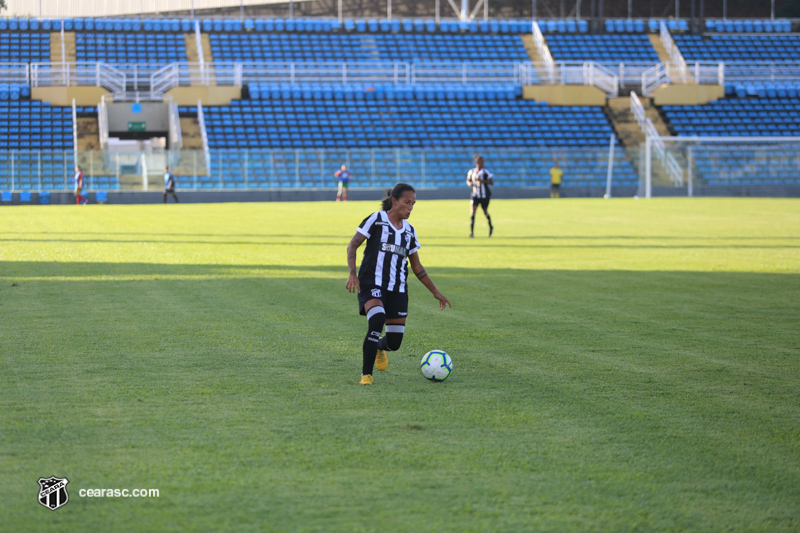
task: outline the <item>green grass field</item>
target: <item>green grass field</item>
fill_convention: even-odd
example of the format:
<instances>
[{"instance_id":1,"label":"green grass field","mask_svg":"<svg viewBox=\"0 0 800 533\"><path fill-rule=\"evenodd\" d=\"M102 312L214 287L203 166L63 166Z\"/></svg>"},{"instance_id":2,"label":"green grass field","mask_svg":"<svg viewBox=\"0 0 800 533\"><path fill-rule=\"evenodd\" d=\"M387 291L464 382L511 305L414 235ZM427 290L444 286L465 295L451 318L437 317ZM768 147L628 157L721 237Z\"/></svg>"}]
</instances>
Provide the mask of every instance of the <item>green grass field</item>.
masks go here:
<instances>
[{"instance_id":1,"label":"green grass field","mask_svg":"<svg viewBox=\"0 0 800 533\"><path fill-rule=\"evenodd\" d=\"M421 239L420 260L454 307L443 312L421 283L411 281L410 316L403 345L371 387L358 386L365 319L358 316L355 297L346 291L346 245L362 219L377 208L377 202L184 205L0 207L0 470L0 531L152 531L342 531L577 531L736 531L793 532L800 530L800 201L795 199L499 200L491 204L496 236L485 238L486 221L478 215L475 239L468 239L468 201L426 201L422 193L411 219ZM423 353L438 347L454 358L455 373L444 383L427 383L417 368ZM38 477L68 477L69 504L52 512L37 503ZM77 493L90 488L159 488L160 498L88 498Z\"/></svg>"}]
</instances>

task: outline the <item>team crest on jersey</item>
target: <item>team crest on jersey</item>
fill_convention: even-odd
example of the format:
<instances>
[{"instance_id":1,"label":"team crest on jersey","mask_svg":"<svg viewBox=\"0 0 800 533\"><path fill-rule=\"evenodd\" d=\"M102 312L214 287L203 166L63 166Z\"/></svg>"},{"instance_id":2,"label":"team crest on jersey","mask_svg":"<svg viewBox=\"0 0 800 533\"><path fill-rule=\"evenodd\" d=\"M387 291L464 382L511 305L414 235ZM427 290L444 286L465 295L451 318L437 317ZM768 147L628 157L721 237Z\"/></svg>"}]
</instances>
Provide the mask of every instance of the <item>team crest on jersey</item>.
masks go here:
<instances>
[{"instance_id":1,"label":"team crest on jersey","mask_svg":"<svg viewBox=\"0 0 800 533\"><path fill-rule=\"evenodd\" d=\"M54 511L66 504L69 500L69 496L65 487L69 482L67 478L59 478L52 476L49 478L39 478L38 482L40 486L40 490L38 496L38 500L40 504Z\"/></svg>"},{"instance_id":2,"label":"team crest on jersey","mask_svg":"<svg viewBox=\"0 0 800 533\"><path fill-rule=\"evenodd\" d=\"M372 296L376 298L380 298L382 294L380 289L376 288L373 288L371 291Z\"/></svg>"}]
</instances>

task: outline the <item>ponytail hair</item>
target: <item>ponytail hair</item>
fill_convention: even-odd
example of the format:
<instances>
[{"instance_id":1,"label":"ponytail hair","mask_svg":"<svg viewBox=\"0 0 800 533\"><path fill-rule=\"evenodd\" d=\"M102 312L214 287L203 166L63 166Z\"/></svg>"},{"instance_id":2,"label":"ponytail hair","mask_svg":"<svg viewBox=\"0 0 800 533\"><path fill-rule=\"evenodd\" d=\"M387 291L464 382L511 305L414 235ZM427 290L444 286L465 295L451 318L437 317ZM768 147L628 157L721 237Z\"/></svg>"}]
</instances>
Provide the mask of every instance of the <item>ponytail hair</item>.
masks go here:
<instances>
[{"instance_id":1,"label":"ponytail hair","mask_svg":"<svg viewBox=\"0 0 800 533\"><path fill-rule=\"evenodd\" d=\"M381 201L381 209L385 211L389 211L392 207L392 198L399 199L404 192L408 191L415 192L415 189L411 185L403 183L398 183L392 188L386 188L386 195Z\"/></svg>"}]
</instances>

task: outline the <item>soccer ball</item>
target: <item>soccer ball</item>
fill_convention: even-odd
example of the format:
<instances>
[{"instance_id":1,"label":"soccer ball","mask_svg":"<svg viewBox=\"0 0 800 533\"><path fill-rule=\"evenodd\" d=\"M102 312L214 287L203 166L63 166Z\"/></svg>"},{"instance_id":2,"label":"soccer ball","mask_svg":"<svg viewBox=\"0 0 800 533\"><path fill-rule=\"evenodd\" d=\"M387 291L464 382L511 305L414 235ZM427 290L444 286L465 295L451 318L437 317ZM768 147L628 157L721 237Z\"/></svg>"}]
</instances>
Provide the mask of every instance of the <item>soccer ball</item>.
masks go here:
<instances>
[{"instance_id":1,"label":"soccer ball","mask_svg":"<svg viewBox=\"0 0 800 533\"><path fill-rule=\"evenodd\" d=\"M450 375L453 369L453 363L451 358L446 352L439 350L432 350L425 354L421 361L420 367L424 377L432 381L443 381Z\"/></svg>"}]
</instances>

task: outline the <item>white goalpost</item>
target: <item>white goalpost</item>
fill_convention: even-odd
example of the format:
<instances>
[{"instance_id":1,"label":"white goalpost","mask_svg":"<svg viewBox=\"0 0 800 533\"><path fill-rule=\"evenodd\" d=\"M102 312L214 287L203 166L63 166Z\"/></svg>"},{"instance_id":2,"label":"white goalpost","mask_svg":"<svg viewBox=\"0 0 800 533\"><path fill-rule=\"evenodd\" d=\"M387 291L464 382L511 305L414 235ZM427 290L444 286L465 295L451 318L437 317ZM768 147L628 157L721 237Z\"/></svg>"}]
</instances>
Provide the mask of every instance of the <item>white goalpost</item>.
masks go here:
<instances>
[{"instance_id":1,"label":"white goalpost","mask_svg":"<svg viewBox=\"0 0 800 533\"><path fill-rule=\"evenodd\" d=\"M787 195L787 191L800 190L800 136L706 137L664 137L648 136L640 156L640 194L647 198L654 196L735 195Z\"/></svg>"}]
</instances>

